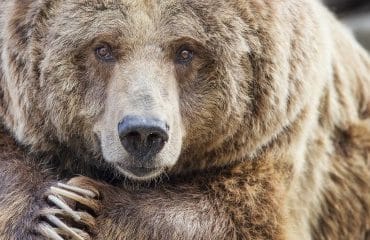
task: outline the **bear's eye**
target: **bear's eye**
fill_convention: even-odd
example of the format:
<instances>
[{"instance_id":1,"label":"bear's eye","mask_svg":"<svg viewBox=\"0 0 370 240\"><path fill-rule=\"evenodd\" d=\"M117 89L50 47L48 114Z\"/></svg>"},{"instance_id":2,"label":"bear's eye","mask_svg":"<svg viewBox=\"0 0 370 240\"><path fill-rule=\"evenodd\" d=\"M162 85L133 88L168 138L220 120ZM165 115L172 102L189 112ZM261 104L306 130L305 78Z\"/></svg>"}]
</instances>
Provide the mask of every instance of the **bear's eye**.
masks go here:
<instances>
[{"instance_id":1,"label":"bear's eye","mask_svg":"<svg viewBox=\"0 0 370 240\"><path fill-rule=\"evenodd\" d=\"M98 59L103 60L101 61L111 62L115 60L113 55L111 47L107 44L103 44L101 45L95 49L96 57L97 55Z\"/></svg>"},{"instance_id":2,"label":"bear's eye","mask_svg":"<svg viewBox=\"0 0 370 240\"><path fill-rule=\"evenodd\" d=\"M191 50L187 47L183 46L177 51L176 56L176 63L182 64L186 64L190 63L193 59L194 54L192 50Z\"/></svg>"}]
</instances>

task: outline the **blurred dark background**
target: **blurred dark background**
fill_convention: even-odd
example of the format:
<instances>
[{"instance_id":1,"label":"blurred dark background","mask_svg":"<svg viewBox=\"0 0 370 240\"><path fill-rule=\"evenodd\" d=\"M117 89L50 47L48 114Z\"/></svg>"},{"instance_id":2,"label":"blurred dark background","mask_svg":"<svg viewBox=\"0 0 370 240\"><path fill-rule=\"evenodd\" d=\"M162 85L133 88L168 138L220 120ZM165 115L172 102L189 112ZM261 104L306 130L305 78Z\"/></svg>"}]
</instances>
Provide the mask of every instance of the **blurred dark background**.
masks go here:
<instances>
[{"instance_id":1,"label":"blurred dark background","mask_svg":"<svg viewBox=\"0 0 370 240\"><path fill-rule=\"evenodd\" d=\"M370 0L322 0L327 4L329 8L337 14L342 21L352 29L356 36L363 45L370 51Z\"/></svg>"}]
</instances>

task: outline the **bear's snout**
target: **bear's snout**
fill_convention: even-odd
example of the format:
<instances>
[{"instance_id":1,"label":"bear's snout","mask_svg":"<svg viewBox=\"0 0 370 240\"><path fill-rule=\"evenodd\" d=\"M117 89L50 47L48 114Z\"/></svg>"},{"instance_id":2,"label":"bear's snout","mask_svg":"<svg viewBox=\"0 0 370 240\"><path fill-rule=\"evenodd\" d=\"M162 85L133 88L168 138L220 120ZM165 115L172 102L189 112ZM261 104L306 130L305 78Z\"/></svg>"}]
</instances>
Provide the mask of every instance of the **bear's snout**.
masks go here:
<instances>
[{"instance_id":1,"label":"bear's snout","mask_svg":"<svg viewBox=\"0 0 370 240\"><path fill-rule=\"evenodd\" d=\"M118 125L118 134L122 145L129 154L133 156L136 160L141 161L150 161L162 150L164 146L167 142L169 138L169 126L165 122L155 118L138 116L125 116L122 120Z\"/></svg>"}]
</instances>

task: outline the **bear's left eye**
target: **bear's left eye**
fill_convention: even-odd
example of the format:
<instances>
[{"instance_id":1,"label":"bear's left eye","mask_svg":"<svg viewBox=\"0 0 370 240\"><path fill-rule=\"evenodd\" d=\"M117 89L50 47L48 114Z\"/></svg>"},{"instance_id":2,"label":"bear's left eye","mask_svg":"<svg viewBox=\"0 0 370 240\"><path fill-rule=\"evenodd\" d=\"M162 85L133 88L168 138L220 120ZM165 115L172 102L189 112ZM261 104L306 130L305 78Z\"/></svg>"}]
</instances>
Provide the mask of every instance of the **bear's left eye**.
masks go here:
<instances>
[{"instance_id":1,"label":"bear's left eye","mask_svg":"<svg viewBox=\"0 0 370 240\"><path fill-rule=\"evenodd\" d=\"M190 48L183 46L177 51L176 56L176 63L181 64L187 64L191 62L193 60L194 54L192 50Z\"/></svg>"},{"instance_id":2,"label":"bear's left eye","mask_svg":"<svg viewBox=\"0 0 370 240\"><path fill-rule=\"evenodd\" d=\"M115 60L113 55L112 48L107 44L102 44L102 45L96 48L95 51L96 55L98 58L99 59L106 62L111 62Z\"/></svg>"}]
</instances>

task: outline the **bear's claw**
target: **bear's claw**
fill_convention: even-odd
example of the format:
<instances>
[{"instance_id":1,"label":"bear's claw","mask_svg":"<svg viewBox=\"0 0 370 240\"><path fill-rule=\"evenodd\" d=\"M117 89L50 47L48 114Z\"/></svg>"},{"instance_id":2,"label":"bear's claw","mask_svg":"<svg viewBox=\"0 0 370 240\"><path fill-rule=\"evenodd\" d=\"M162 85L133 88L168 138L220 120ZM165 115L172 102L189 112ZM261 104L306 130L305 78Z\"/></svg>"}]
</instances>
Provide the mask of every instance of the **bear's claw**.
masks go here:
<instances>
[{"instance_id":1,"label":"bear's claw","mask_svg":"<svg viewBox=\"0 0 370 240\"><path fill-rule=\"evenodd\" d=\"M58 183L57 186L51 187L47 195L48 202L54 206L41 210L41 216L43 220L38 226L37 230L40 234L48 239L57 240L64 240L68 239L79 240L86 240L91 239L89 234L87 233L86 229L93 230L95 225L95 219L91 214L86 211L78 211L76 206L79 204L85 209L86 208L95 213L98 211L99 207L97 199L99 197L99 193L95 189L91 190L88 190L68 184ZM70 205L75 205L75 207L71 207ZM75 227L71 227L72 224Z\"/></svg>"}]
</instances>

